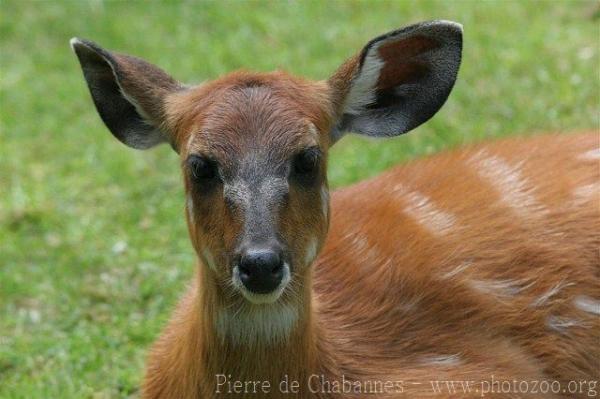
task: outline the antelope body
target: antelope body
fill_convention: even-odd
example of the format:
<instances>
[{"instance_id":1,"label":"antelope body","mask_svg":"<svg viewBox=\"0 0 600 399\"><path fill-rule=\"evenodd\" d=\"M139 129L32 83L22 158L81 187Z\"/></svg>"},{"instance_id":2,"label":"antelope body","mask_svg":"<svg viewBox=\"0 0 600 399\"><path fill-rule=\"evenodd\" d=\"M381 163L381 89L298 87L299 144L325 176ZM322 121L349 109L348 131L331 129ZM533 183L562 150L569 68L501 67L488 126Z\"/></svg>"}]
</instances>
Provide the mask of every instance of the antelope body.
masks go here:
<instances>
[{"instance_id":1,"label":"antelope body","mask_svg":"<svg viewBox=\"0 0 600 399\"><path fill-rule=\"evenodd\" d=\"M137 58L111 53L88 41L72 40L99 114L116 138L135 148L147 148L166 140L180 154L186 191L186 215L192 243L198 255L198 273L150 355L143 390L146 398L279 397L497 397L589 397L599 377L600 342L600 156L598 132L504 140L447 152L392 169L378 177L332 193L330 201L326 177L326 152L347 130L376 137L402 134L429 119L443 104L454 83L460 61L462 30L456 23L437 21L415 25L374 39L326 81L310 82L281 72L266 74L240 72L194 87L181 85L157 68ZM561 390L524 392L493 385L494 381L556 381ZM434 381L472 382L479 390L435 390Z\"/></svg>"}]
</instances>

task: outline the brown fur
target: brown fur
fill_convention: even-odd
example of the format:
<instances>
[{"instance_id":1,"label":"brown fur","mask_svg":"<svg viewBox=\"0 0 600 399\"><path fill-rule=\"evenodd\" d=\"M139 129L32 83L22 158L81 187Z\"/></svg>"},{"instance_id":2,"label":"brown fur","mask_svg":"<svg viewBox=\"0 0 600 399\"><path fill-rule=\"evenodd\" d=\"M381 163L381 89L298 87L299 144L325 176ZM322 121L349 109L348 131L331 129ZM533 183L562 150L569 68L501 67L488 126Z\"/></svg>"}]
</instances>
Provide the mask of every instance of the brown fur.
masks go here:
<instances>
[{"instance_id":1,"label":"brown fur","mask_svg":"<svg viewBox=\"0 0 600 399\"><path fill-rule=\"evenodd\" d=\"M333 193L330 229L321 254L313 265L294 273L293 294L279 300L298 307L300 318L285 342L244 346L224 340L215 329L217 313L227 306L246 307L243 298L229 296L224 287L227 273L216 277L201 263L197 277L151 353L143 390L145 398L191 398L228 397L215 394L215 374L230 374L234 380L271 381L271 397L279 397L277 384L285 378L301 381L300 397L350 397L346 394L313 394L305 388L311 374L323 375L328 379L403 381L404 394L415 397L433 395L429 380L560 380L565 386L569 380L598 380L599 318L576 309L571 302L578 294L600 299L600 262L598 254L600 223L597 196L578 202L572 196L576 188L599 181L598 163L577 156L598 146L597 133L584 135L542 136L531 139L513 139L440 154L393 169L378 177ZM306 120L319 128L319 144L326 152L332 111L325 85L308 83L282 74L260 74L238 73L167 99L170 124L175 132L182 160L193 151L209 151L225 164L254 144L289 153L307 139ZM541 217L522 218L506 205L493 182L482 178L469 160L481 149L521 168L522 177L532 184L529 188L548 212ZM192 240L202 260L201 246L208 245L217 253L227 255L231 247L217 247L231 242L240 226L222 203L211 201L210 208L194 199L199 222L187 218ZM315 194L290 193L291 201L282 212L282 229L297 253L304 253L309 235L324 240L328 219L320 215ZM434 234L405 212L406 199L393 190L397 183L426 195L436 206L458 216L453 232L443 235ZM475 290L471 282L516 280L522 286L512 295L496 295ZM573 318L582 322L562 333L547 328L549 316ZM535 300L563 280L567 284L540 306L532 306ZM243 119L249 115L265 115L260 106L271 108L274 121ZM460 356L458 364L428 361L432 356ZM239 103L239 96L232 100L231 93L249 92L257 102ZM464 261L473 265L450 278L442 277ZM441 393L437 397L463 397L468 395ZM186 191L193 191L185 171Z\"/></svg>"},{"instance_id":2,"label":"brown fur","mask_svg":"<svg viewBox=\"0 0 600 399\"><path fill-rule=\"evenodd\" d=\"M268 397L335 398L358 397L583 397L596 395L600 354L600 236L598 132L503 140L450 151L394 168L378 177L335 192L330 203L326 177L328 148L348 129L372 136L396 136L428 120L443 104L455 82L461 57L462 29L455 23L431 20L372 39L360 53L343 64L328 81L313 82L281 73L237 72L196 87L182 86L159 68L134 57L110 53L90 41L71 40L100 116L115 137L131 147L143 149L168 141L180 155L186 194L186 215L191 240L198 256L198 274L150 354L143 389L143 398L200 398L252 396L238 393L216 393L218 374L242 383L270 383ZM246 282L250 273L283 270L279 287L269 292L248 290L240 271L245 250L267 247L279 257L244 270ZM346 382L351 388L377 389L377 394L362 392L310 391L321 378L332 384ZM279 383L298 382L298 392L282 394ZM538 390L522 392L520 383L537 384ZM497 381L496 392L481 392L485 385ZM459 381L472 384L469 392L462 391ZM456 381L455 392L443 381Z\"/></svg>"}]
</instances>

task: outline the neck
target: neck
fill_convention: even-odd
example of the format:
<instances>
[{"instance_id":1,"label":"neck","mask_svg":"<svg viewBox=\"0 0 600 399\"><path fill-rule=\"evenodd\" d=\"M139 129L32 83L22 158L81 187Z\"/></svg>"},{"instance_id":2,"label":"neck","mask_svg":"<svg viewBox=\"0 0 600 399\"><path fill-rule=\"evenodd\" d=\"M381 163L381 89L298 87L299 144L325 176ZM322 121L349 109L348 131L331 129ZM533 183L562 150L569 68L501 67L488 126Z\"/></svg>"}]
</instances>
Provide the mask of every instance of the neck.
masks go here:
<instances>
[{"instance_id":1,"label":"neck","mask_svg":"<svg viewBox=\"0 0 600 399\"><path fill-rule=\"evenodd\" d=\"M223 393L230 393L229 383L252 381L268 381L271 388L271 394L280 392L280 383L285 380L300 382L300 394L306 386L305 382L310 375L321 373L322 368L319 364L322 357L323 338L319 332L317 316L314 312L310 284L306 283L301 284L304 288L295 295L283 296L272 304L252 304L242 297L225 292L201 272L199 276L199 290L196 304L198 313L202 315L200 322L202 331L200 339L205 367L204 377L206 383L214 393L218 388Z\"/></svg>"}]
</instances>

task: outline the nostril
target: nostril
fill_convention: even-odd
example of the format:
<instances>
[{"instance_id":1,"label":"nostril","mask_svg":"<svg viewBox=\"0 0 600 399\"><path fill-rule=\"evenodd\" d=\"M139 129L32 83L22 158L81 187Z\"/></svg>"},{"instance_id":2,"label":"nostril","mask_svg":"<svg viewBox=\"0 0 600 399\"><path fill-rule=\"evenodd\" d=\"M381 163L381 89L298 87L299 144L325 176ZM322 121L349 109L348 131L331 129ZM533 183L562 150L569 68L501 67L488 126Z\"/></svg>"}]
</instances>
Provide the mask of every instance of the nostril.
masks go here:
<instances>
[{"instance_id":1,"label":"nostril","mask_svg":"<svg viewBox=\"0 0 600 399\"><path fill-rule=\"evenodd\" d=\"M276 260L278 261L274 263L273 264L271 268L271 273L274 274L278 274L282 272L283 268L283 262L280 261L280 260Z\"/></svg>"},{"instance_id":2,"label":"nostril","mask_svg":"<svg viewBox=\"0 0 600 399\"><path fill-rule=\"evenodd\" d=\"M250 278L250 270L245 266L244 266L240 263L239 268L240 279L245 280L249 278Z\"/></svg>"}]
</instances>

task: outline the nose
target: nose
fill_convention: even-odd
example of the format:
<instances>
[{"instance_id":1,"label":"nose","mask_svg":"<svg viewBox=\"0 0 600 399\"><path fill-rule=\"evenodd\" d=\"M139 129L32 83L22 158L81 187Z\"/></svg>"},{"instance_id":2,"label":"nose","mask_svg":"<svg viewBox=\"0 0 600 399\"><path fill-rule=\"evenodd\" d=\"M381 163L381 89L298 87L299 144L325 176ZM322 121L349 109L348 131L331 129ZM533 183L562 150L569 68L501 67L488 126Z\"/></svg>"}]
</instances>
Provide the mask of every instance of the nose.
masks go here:
<instances>
[{"instance_id":1,"label":"nose","mask_svg":"<svg viewBox=\"0 0 600 399\"><path fill-rule=\"evenodd\" d=\"M239 268L239 276L242 283L250 292L258 294L266 294L275 290L280 284L284 275L283 260L280 252L270 249L254 249L243 252L238 266Z\"/></svg>"}]
</instances>

